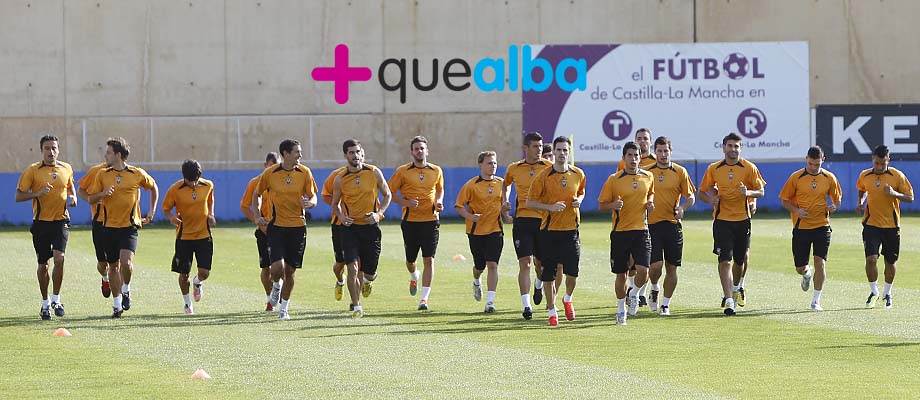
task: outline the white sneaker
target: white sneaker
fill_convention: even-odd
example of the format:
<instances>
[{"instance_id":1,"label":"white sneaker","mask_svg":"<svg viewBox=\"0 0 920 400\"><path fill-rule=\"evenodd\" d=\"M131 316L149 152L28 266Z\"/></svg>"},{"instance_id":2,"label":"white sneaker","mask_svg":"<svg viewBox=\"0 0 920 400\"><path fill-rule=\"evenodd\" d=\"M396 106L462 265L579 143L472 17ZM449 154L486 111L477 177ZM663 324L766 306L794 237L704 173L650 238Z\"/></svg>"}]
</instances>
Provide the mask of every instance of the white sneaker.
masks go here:
<instances>
[{"instance_id":1,"label":"white sneaker","mask_svg":"<svg viewBox=\"0 0 920 400\"><path fill-rule=\"evenodd\" d=\"M617 313L616 316L616 325L627 325L627 317L626 313Z\"/></svg>"},{"instance_id":2,"label":"white sneaker","mask_svg":"<svg viewBox=\"0 0 920 400\"><path fill-rule=\"evenodd\" d=\"M352 313L352 318L355 319L359 319L363 317L364 315L363 308L360 306L355 306Z\"/></svg>"},{"instance_id":3,"label":"white sneaker","mask_svg":"<svg viewBox=\"0 0 920 400\"><path fill-rule=\"evenodd\" d=\"M662 316L671 316L669 306L661 306L659 315Z\"/></svg>"},{"instance_id":4,"label":"white sneaker","mask_svg":"<svg viewBox=\"0 0 920 400\"><path fill-rule=\"evenodd\" d=\"M279 311L279 316L280 320L284 320L284 321L292 319L291 318L288 312L288 311L282 309L282 310Z\"/></svg>"},{"instance_id":5,"label":"white sneaker","mask_svg":"<svg viewBox=\"0 0 920 400\"><path fill-rule=\"evenodd\" d=\"M723 311L726 316L732 316L736 315L735 307L735 303L733 299L729 298L724 300L725 308Z\"/></svg>"},{"instance_id":6,"label":"white sneaker","mask_svg":"<svg viewBox=\"0 0 920 400\"><path fill-rule=\"evenodd\" d=\"M810 266L806 266L806 268L805 272L802 276L802 278L801 287L803 291L808 291L810 287L813 274L813 268Z\"/></svg>"},{"instance_id":7,"label":"white sneaker","mask_svg":"<svg viewBox=\"0 0 920 400\"><path fill-rule=\"evenodd\" d=\"M478 284L473 283L472 288L473 292L473 296L476 301L481 301L482 297L482 289L481 284L477 285Z\"/></svg>"},{"instance_id":8,"label":"white sneaker","mask_svg":"<svg viewBox=\"0 0 920 400\"><path fill-rule=\"evenodd\" d=\"M279 286L277 289L273 284L270 294L270 302L273 307L279 303L280 301L281 286L283 286L283 280L279 280Z\"/></svg>"},{"instance_id":9,"label":"white sneaker","mask_svg":"<svg viewBox=\"0 0 920 400\"><path fill-rule=\"evenodd\" d=\"M817 302L813 302L812 304L811 302L811 308L812 310L817 312L824 311L823 307L818 303Z\"/></svg>"},{"instance_id":10,"label":"white sneaker","mask_svg":"<svg viewBox=\"0 0 920 400\"><path fill-rule=\"evenodd\" d=\"M631 296L628 308L628 315L633 316L637 315L638 310L639 306L638 296Z\"/></svg>"},{"instance_id":11,"label":"white sneaker","mask_svg":"<svg viewBox=\"0 0 920 400\"><path fill-rule=\"evenodd\" d=\"M486 306L485 304L484 312L487 313L492 313L496 312L496 309L493 302L487 302Z\"/></svg>"}]
</instances>

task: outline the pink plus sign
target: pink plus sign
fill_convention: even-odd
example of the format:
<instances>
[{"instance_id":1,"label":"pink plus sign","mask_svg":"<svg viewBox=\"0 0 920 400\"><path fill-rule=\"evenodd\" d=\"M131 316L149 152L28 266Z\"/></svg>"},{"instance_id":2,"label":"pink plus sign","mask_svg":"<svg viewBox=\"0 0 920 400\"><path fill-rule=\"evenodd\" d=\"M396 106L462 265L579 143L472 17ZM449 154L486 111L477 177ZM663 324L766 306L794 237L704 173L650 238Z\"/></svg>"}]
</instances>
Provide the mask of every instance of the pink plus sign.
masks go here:
<instances>
[{"instance_id":1,"label":"pink plus sign","mask_svg":"<svg viewBox=\"0 0 920 400\"><path fill-rule=\"evenodd\" d=\"M366 67L349 67L349 48L344 44L339 44L335 47L334 60L334 67L317 67L312 70L312 78L316 81L333 81L335 101L339 104L343 104L347 103L349 96L349 81L368 81L371 77L371 70Z\"/></svg>"}]
</instances>

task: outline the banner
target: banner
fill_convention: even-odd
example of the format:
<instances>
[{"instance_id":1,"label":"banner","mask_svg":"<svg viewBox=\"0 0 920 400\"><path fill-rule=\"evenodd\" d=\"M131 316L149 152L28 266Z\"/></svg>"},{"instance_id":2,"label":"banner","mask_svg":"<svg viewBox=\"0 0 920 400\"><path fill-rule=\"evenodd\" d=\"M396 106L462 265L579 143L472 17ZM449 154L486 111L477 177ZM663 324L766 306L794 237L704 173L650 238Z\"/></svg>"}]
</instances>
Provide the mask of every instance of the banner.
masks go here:
<instances>
[{"instance_id":1,"label":"banner","mask_svg":"<svg viewBox=\"0 0 920 400\"><path fill-rule=\"evenodd\" d=\"M816 119L815 128L816 144L823 148L827 159L833 161L870 161L872 150L879 145L889 146L891 160L920 160L918 149L920 142L920 104L901 104L899 105L820 105L816 107Z\"/></svg>"},{"instance_id":2,"label":"banner","mask_svg":"<svg viewBox=\"0 0 920 400\"><path fill-rule=\"evenodd\" d=\"M667 136L672 140L674 160L713 160L723 158L720 141L728 133L737 131L744 139L743 156L755 160L798 159L811 144L810 135L808 44L804 42L765 42L761 43L633 44L613 45L559 45L533 46L535 55L529 64L538 66L544 59L552 66L567 58L584 59L587 71L584 90L568 92L554 85L544 91L523 91L523 131L540 131L545 138L574 135L579 162L617 162L621 157L622 145L632 140L637 129L648 128L656 136ZM536 72L534 81L541 81L542 71L524 68L523 75Z\"/></svg>"}]
</instances>

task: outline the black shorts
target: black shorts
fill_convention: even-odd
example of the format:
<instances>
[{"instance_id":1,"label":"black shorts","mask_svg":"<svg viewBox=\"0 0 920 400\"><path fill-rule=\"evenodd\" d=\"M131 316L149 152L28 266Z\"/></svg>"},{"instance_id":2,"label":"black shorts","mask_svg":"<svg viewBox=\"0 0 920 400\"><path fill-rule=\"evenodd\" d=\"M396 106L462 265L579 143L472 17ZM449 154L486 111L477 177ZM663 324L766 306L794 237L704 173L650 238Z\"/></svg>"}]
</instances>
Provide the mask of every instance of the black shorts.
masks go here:
<instances>
[{"instance_id":1,"label":"black shorts","mask_svg":"<svg viewBox=\"0 0 920 400\"><path fill-rule=\"evenodd\" d=\"M523 217L521 218L515 218L513 223L512 234L515 250L518 259L525 257L534 256L537 260L541 259L540 252L539 238L540 234L541 218L535 218Z\"/></svg>"},{"instance_id":2,"label":"black shorts","mask_svg":"<svg viewBox=\"0 0 920 400\"><path fill-rule=\"evenodd\" d=\"M268 248L268 239L266 234L257 228L255 231L254 235L256 239L258 252L259 256L259 264L260 268L265 268L269 267L271 263Z\"/></svg>"},{"instance_id":3,"label":"black shorts","mask_svg":"<svg viewBox=\"0 0 920 400\"><path fill-rule=\"evenodd\" d=\"M331 225L332 243L333 250L335 263L342 264L340 263L345 263L344 258L344 253L342 249L341 239L341 235L342 225L334 224Z\"/></svg>"},{"instance_id":4,"label":"black shorts","mask_svg":"<svg viewBox=\"0 0 920 400\"><path fill-rule=\"evenodd\" d=\"M578 230L562 231L553 231L545 230L540 232L540 242L551 245L544 248L542 252L542 269L540 279L543 281L550 281L555 280L558 264L562 264L564 274L573 277L578 277L579 272L580 250L580 239Z\"/></svg>"},{"instance_id":5,"label":"black shorts","mask_svg":"<svg viewBox=\"0 0 920 400\"><path fill-rule=\"evenodd\" d=\"M206 239L188 240L183 240L177 239L175 243L175 251L172 263L172 271L181 274L190 274L193 255L197 263L197 268L210 270L213 256L213 243L212 238L204 238Z\"/></svg>"},{"instance_id":6,"label":"black shorts","mask_svg":"<svg viewBox=\"0 0 920 400\"><path fill-rule=\"evenodd\" d=\"M900 235L900 228L880 228L868 225L864 225L862 235L866 257L879 255L879 249L881 246L881 255L883 255L886 263L893 264L899 259Z\"/></svg>"},{"instance_id":7,"label":"black shorts","mask_svg":"<svg viewBox=\"0 0 920 400\"><path fill-rule=\"evenodd\" d=\"M610 250L611 272L615 274L627 273L629 269L629 262L631 256L634 261L634 265L649 267L652 246L649 231L645 230L632 230L630 231L611 231L610 236Z\"/></svg>"},{"instance_id":8,"label":"black shorts","mask_svg":"<svg viewBox=\"0 0 920 400\"><path fill-rule=\"evenodd\" d=\"M682 231L682 225L679 223L674 223L667 221L662 221L648 226L651 239L651 252L650 263L654 263L664 261L671 265L680 266L682 261L683 236Z\"/></svg>"},{"instance_id":9,"label":"black shorts","mask_svg":"<svg viewBox=\"0 0 920 400\"><path fill-rule=\"evenodd\" d=\"M301 268L306 245L306 226L292 227L283 227L275 226L270 224L267 229L268 249L270 263L274 263L278 261L283 260L286 265L292 268Z\"/></svg>"},{"instance_id":10,"label":"black shorts","mask_svg":"<svg viewBox=\"0 0 920 400\"><path fill-rule=\"evenodd\" d=\"M439 240L439 230L440 224L438 220L422 222L402 221L401 227L404 243L406 259L407 262L416 262L418 255L420 249L423 257L434 257L435 255Z\"/></svg>"},{"instance_id":11,"label":"black shorts","mask_svg":"<svg viewBox=\"0 0 920 400\"><path fill-rule=\"evenodd\" d=\"M105 239L104 232L104 228L102 223L97 221L92 221L92 239L94 246L95 253L97 262L106 262L105 250L104 247Z\"/></svg>"},{"instance_id":12,"label":"black shorts","mask_svg":"<svg viewBox=\"0 0 920 400\"><path fill-rule=\"evenodd\" d=\"M136 252L138 241L138 228L134 226L129 227L117 228L107 227L103 229L104 242L103 247L105 255L105 260L110 263L118 262L121 250L128 250L132 252Z\"/></svg>"},{"instance_id":13,"label":"black shorts","mask_svg":"<svg viewBox=\"0 0 920 400\"><path fill-rule=\"evenodd\" d=\"M33 247L36 253L38 264L45 265L53 256L53 251L65 252L67 243L69 236L69 220L47 221L33 220L30 230L32 234Z\"/></svg>"},{"instance_id":14,"label":"black shorts","mask_svg":"<svg viewBox=\"0 0 920 400\"><path fill-rule=\"evenodd\" d=\"M792 250L795 267L803 267L809 264L809 260L813 247L813 255L826 260L831 239L831 230L830 226L808 229L793 229L792 238Z\"/></svg>"},{"instance_id":15,"label":"black shorts","mask_svg":"<svg viewBox=\"0 0 920 400\"><path fill-rule=\"evenodd\" d=\"M486 262L499 262L503 247L503 235L500 231L485 235L474 235L468 234L469 244L470 249L473 256L474 268L481 271L486 269Z\"/></svg>"},{"instance_id":16,"label":"black shorts","mask_svg":"<svg viewBox=\"0 0 920 400\"><path fill-rule=\"evenodd\" d=\"M727 221L715 219L713 223L713 232L714 244L713 253L717 255L719 262L729 261L733 259L736 264L743 264L745 256L750 245L751 225L750 219L738 221Z\"/></svg>"},{"instance_id":17,"label":"black shorts","mask_svg":"<svg viewBox=\"0 0 920 400\"><path fill-rule=\"evenodd\" d=\"M352 263L360 260L360 270L367 275L375 275L377 270L381 249L381 241L382 235L378 224L370 225L353 225L341 227L341 244L345 263Z\"/></svg>"}]
</instances>

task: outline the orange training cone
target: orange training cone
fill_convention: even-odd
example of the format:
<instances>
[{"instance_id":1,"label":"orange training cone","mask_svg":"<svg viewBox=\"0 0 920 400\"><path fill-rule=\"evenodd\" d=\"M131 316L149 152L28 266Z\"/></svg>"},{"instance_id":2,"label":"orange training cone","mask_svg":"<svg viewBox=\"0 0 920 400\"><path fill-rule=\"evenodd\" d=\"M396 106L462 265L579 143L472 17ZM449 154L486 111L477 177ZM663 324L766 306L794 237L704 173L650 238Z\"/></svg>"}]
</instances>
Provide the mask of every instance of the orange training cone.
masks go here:
<instances>
[{"instance_id":1,"label":"orange training cone","mask_svg":"<svg viewBox=\"0 0 920 400\"><path fill-rule=\"evenodd\" d=\"M73 335L67 330L68 329L63 328L58 328L53 334L53 336L58 337L69 337Z\"/></svg>"},{"instance_id":2,"label":"orange training cone","mask_svg":"<svg viewBox=\"0 0 920 400\"><path fill-rule=\"evenodd\" d=\"M211 379L210 375L202 369L198 368L192 375L191 378L194 379Z\"/></svg>"}]
</instances>

